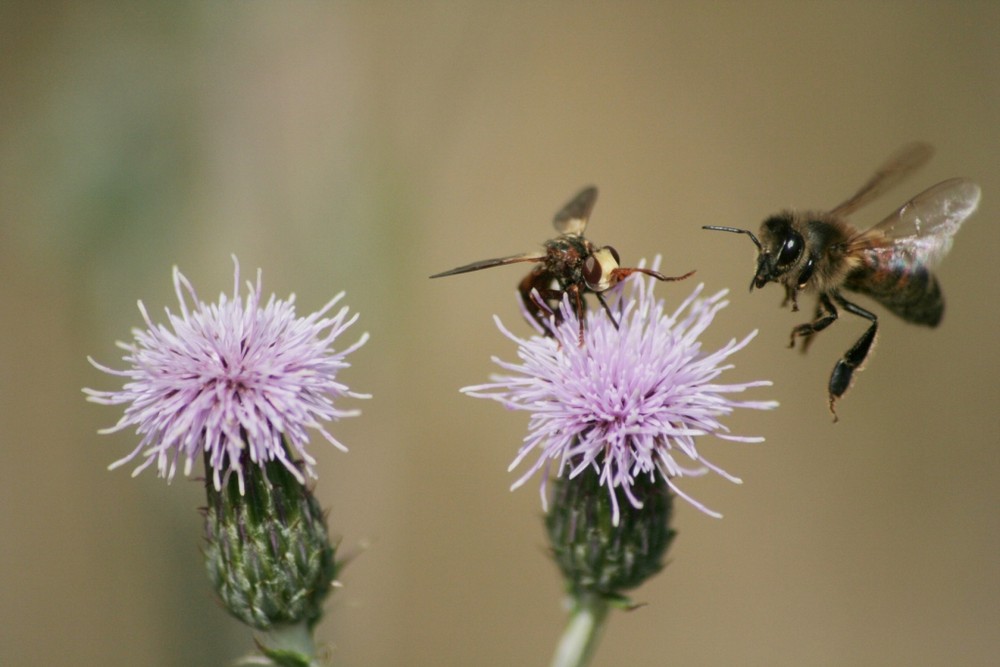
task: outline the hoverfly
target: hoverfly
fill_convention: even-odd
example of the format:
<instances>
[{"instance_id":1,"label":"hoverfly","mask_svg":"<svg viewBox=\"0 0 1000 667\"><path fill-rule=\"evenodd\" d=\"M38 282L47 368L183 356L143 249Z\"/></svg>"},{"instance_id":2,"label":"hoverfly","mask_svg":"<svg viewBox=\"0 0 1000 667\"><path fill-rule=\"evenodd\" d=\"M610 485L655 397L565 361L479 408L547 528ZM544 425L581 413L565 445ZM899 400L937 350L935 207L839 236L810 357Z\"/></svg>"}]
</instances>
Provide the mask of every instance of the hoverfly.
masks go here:
<instances>
[{"instance_id":1,"label":"hoverfly","mask_svg":"<svg viewBox=\"0 0 1000 667\"><path fill-rule=\"evenodd\" d=\"M854 373L862 366L873 345L879 325L876 315L846 299L841 290L867 295L907 322L936 327L942 318L944 305L941 289L930 268L947 253L962 222L976 210L980 197L980 186L965 178L952 178L926 189L873 227L861 232L846 221L848 216L908 176L929 160L934 150L925 143L911 143L898 151L851 197L830 211L781 212L763 220L759 238L747 229L706 225L705 229L747 234L758 249L757 267L749 289L761 288L771 281L784 285L786 294L782 306L790 303L793 312L798 310L797 298L800 291L817 292L818 298L813 320L792 328L789 347L794 347L796 338L802 338L803 353L816 334L838 319L838 306L871 322L868 328L834 366L828 385L829 408L836 422L835 403L850 387Z\"/></svg>"},{"instance_id":2,"label":"hoverfly","mask_svg":"<svg viewBox=\"0 0 1000 667\"><path fill-rule=\"evenodd\" d=\"M556 213L552 223L560 236L545 242L543 251L478 261L430 276L436 278L475 271L513 263L532 262L537 264L519 284L518 289L526 310L534 320L545 328L545 320L553 313L559 318L559 304L565 294L569 294L580 323L579 341L582 346L585 307L584 294L594 293L616 327L617 322L602 294L633 273L642 273L663 281L675 281L689 277L694 271L675 277L669 277L648 268L621 268L619 253L611 246L598 247L583 236L597 197L597 187L590 186L583 189ZM541 301L536 301L535 292Z\"/></svg>"}]
</instances>

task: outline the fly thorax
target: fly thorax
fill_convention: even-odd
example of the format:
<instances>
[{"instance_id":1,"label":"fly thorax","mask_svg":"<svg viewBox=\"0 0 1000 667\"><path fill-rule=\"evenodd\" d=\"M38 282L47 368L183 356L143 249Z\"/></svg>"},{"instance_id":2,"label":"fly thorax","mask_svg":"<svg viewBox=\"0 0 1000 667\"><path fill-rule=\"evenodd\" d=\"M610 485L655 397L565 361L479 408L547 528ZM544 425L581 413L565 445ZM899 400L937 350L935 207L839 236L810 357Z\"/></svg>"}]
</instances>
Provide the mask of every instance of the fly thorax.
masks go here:
<instances>
[{"instance_id":1,"label":"fly thorax","mask_svg":"<svg viewBox=\"0 0 1000 667\"><path fill-rule=\"evenodd\" d=\"M559 283L569 283L580 278L579 273L582 269L582 259L586 254L585 241L576 236L564 235L546 243L547 253L545 262L547 270L559 279Z\"/></svg>"}]
</instances>

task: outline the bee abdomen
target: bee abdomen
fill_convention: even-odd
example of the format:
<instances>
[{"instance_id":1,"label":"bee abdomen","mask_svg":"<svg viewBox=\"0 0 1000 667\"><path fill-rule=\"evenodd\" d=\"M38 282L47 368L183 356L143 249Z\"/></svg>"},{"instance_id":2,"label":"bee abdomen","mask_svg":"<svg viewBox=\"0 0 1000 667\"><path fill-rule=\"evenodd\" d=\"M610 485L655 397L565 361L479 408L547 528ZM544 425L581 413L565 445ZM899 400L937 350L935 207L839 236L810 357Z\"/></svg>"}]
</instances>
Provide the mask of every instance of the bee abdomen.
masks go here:
<instances>
[{"instance_id":1,"label":"bee abdomen","mask_svg":"<svg viewBox=\"0 0 1000 667\"><path fill-rule=\"evenodd\" d=\"M944 307L943 295L936 277L926 267L919 266L911 268L881 269L862 268L852 273L845 284L846 288L872 297L896 315L909 322L933 327L938 325L942 319Z\"/></svg>"}]
</instances>

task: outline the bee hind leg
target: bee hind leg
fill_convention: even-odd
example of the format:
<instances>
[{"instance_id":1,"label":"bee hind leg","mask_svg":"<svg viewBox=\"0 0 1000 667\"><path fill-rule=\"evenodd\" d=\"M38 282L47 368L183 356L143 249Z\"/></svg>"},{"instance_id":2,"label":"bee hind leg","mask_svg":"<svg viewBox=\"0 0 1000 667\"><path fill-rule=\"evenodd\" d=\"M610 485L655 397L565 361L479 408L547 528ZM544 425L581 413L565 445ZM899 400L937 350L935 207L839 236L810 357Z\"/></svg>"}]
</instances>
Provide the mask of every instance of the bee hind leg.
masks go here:
<instances>
[{"instance_id":1,"label":"bee hind leg","mask_svg":"<svg viewBox=\"0 0 1000 667\"><path fill-rule=\"evenodd\" d=\"M838 419L835 409L835 403L847 390L851 385L854 372L860 369L870 352L876 337L878 326L877 317L872 313L843 298L840 294L835 294L834 299L849 312L869 320L871 325L837 363L834 368L829 381L829 407L836 423Z\"/></svg>"},{"instance_id":2,"label":"bee hind leg","mask_svg":"<svg viewBox=\"0 0 1000 667\"><path fill-rule=\"evenodd\" d=\"M813 321L799 325L793 328L790 337L789 347L793 349L797 337L803 338L802 351L805 352L812 340L814 334L826 328L838 318L838 312L827 294L823 293L818 299Z\"/></svg>"}]
</instances>

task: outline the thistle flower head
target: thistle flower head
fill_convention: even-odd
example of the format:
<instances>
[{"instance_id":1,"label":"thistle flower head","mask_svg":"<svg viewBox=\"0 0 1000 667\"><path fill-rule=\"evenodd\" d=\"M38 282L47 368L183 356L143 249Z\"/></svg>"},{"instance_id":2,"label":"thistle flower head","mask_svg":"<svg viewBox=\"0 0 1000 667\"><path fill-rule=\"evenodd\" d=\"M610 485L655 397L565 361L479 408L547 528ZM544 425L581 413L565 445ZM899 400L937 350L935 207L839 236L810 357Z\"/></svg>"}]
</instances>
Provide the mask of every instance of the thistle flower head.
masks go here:
<instances>
[{"instance_id":1,"label":"thistle flower head","mask_svg":"<svg viewBox=\"0 0 1000 667\"><path fill-rule=\"evenodd\" d=\"M201 302L190 282L174 267L173 280L179 304L179 314L166 309L167 324L154 324L140 300L139 305L146 329L134 329L132 343L120 343L128 368L118 371L90 359L95 368L127 380L120 391L84 390L91 402L126 406L124 415L116 425L100 432L108 433L135 427L142 440L132 453L109 466L114 468L142 457L133 475L154 464L160 476L172 480L180 461L187 476L196 460L203 452L216 489L221 489L225 477L235 472L241 492L244 488L244 467L249 462L258 466L277 460L300 482L305 481L293 456L298 456L306 473L312 477L314 460L307 451L309 429L316 431L339 449L347 449L328 432L323 423L358 414L356 410L340 410L333 403L343 397L366 398L336 380L337 372L349 365L344 358L365 343L367 334L339 351L334 346L339 336L358 319L357 313L349 317L347 306L328 316L344 294L338 294L319 311L302 318L295 316L294 295L283 301L272 296L263 304L260 270L255 283L248 281L245 299L240 298L239 265L235 258L233 295L221 294L217 304Z\"/></svg>"},{"instance_id":2,"label":"thistle flower head","mask_svg":"<svg viewBox=\"0 0 1000 667\"><path fill-rule=\"evenodd\" d=\"M610 495L615 526L620 521L619 490L633 507L641 507L643 500L634 490L639 476L660 477L672 491L710 515L720 516L681 491L676 482L677 478L714 472L735 483L741 481L705 459L697 449L696 438L709 434L728 441L761 442L763 438L732 435L721 420L738 408L773 409L776 401L739 401L731 397L751 388L771 385L766 381L723 384L718 377L729 368L728 358L748 344L757 331L713 351L704 351L699 337L726 304L724 291L702 298L702 284L672 312L652 293L656 280L642 276L627 280L614 307L618 327L602 309L585 313L584 341L578 344L579 322L568 297L561 304L560 318L550 318L547 331L525 338L514 335L495 317L501 332L518 346L519 363L493 359L508 374L494 375L491 383L463 388L471 396L496 400L509 409L529 411L529 433L509 469L513 470L532 454L537 457L511 489L519 487L538 471L544 472L541 490L543 508L546 504L545 480L553 463L557 474L573 477L593 468Z\"/></svg>"}]
</instances>

